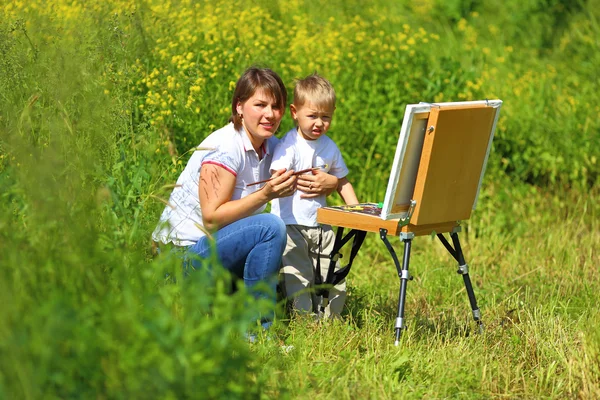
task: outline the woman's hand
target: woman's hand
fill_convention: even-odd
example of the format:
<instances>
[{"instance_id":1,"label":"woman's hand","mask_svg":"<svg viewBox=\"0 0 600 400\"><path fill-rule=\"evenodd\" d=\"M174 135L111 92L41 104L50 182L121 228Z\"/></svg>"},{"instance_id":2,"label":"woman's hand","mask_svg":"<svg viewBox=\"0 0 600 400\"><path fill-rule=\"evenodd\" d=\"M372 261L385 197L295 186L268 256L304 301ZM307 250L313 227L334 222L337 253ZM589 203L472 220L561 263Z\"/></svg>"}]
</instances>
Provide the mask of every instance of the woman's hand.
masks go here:
<instances>
[{"instance_id":1,"label":"woman's hand","mask_svg":"<svg viewBox=\"0 0 600 400\"><path fill-rule=\"evenodd\" d=\"M286 197L291 195L296 191L297 176L293 175L294 171L282 169L274 172L270 180L265 185L262 190L264 191L267 197L271 200L275 198Z\"/></svg>"},{"instance_id":2,"label":"woman's hand","mask_svg":"<svg viewBox=\"0 0 600 400\"><path fill-rule=\"evenodd\" d=\"M338 178L321 170L315 170L310 174L299 175L297 182L297 189L305 193L301 195L301 198L314 198L323 195L327 196L335 191L338 186Z\"/></svg>"}]
</instances>

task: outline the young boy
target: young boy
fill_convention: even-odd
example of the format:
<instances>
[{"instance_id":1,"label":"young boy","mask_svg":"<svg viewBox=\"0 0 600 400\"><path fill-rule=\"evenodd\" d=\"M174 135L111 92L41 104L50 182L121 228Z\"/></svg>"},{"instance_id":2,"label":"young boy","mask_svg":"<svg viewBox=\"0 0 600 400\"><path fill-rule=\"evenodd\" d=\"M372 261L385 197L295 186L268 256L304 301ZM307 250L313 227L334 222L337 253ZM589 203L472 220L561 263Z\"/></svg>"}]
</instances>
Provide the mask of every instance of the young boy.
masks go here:
<instances>
[{"instance_id":1,"label":"young boy","mask_svg":"<svg viewBox=\"0 0 600 400\"><path fill-rule=\"evenodd\" d=\"M339 178L337 190L346 204L357 204L358 200L351 184L346 178L348 171L338 147L326 134L330 127L335 108L335 92L330 82L316 73L296 82L293 102L290 106L291 115L296 124L295 128L286 133L274 150L271 170L292 169L297 171L317 167ZM298 313L319 314L321 297L316 297L314 287L317 258L321 253L320 267L323 283L330 263L329 254L333 249L335 235L330 226L318 226L317 221L317 209L326 205L325 195L311 198L302 198L302 192L296 191L292 196L273 200L271 212L282 218L286 225L287 233L287 243L283 255L283 267L281 271L284 283L284 293L292 302L292 309ZM338 316L343 308L346 295L345 281L330 289L329 296L330 301L324 312L325 316Z\"/></svg>"}]
</instances>

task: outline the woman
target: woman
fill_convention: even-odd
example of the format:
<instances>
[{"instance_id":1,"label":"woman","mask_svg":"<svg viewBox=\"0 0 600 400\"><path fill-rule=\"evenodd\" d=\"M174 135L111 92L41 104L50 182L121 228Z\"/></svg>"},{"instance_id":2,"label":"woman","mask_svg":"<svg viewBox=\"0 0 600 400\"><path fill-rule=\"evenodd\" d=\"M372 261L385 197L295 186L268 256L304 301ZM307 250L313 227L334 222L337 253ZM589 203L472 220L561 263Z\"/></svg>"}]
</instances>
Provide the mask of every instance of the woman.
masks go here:
<instances>
[{"instance_id":1,"label":"woman","mask_svg":"<svg viewBox=\"0 0 600 400\"><path fill-rule=\"evenodd\" d=\"M291 195L298 188L303 189L308 197L331 193L337 186L337 178L324 173L296 177L292 171L277 170L263 186L247 184L268 178L273 149L278 139L274 135L279 126L285 110L287 95L285 87L279 76L270 69L251 67L244 72L237 82L232 100L232 114L229 124L209 135L194 153L177 181L177 186L172 193L153 236L154 241L186 248L186 252L192 255L192 266L197 269L201 264L198 258L208 258L211 246L207 232L211 232L215 242L218 259L225 268L243 280L247 287L251 288L259 282L266 282L271 289L268 295L275 302L276 276L281 264L281 258L286 241L286 229L281 219L271 214L262 213L270 200ZM265 320L262 327L268 327L271 321ZM256 297L265 297L264 293L255 293Z\"/></svg>"}]
</instances>

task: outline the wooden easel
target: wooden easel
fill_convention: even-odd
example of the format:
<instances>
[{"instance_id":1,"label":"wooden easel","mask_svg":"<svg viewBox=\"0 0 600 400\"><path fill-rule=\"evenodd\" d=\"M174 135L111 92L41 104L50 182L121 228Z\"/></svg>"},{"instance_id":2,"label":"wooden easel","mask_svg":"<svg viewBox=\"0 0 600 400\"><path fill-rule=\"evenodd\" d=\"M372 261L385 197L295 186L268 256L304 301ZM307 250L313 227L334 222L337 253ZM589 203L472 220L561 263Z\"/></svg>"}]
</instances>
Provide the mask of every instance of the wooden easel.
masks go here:
<instances>
[{"instance_id":1,"label":"wooden easel","mask_svg":"<svg viewBox=\"0 0 600 400\"><path fill-rule=\"evenodd\" d=\"M409 274L410 250L414 237L435 233L445 247L458 263L458 272L463 278L474 318L481 332L483 325L459 239L460 221L469 219L474 208L486 165L501 104L501 100L487 101L409 105L406 111L381 216L350 212L326 206L318 210L317 222L338 227L334 249L330 257L332 261L329 270L333 270L334 262L339 256L339 249L348 241L350 236L360 237L359 232L376 232L386 246L395 264L400 280L398 311L395 326L395 344L398 345L404 322L404 312L407 283L411 278ZM388 235L399 236L404 244L402 267L394 250L388 239ZM351 232L344 238L343 228L350 228ZM447 240L443 233L450 233L452 245ZM352 249L354 254L359 250Z\"/></svg>"}]
</instances>

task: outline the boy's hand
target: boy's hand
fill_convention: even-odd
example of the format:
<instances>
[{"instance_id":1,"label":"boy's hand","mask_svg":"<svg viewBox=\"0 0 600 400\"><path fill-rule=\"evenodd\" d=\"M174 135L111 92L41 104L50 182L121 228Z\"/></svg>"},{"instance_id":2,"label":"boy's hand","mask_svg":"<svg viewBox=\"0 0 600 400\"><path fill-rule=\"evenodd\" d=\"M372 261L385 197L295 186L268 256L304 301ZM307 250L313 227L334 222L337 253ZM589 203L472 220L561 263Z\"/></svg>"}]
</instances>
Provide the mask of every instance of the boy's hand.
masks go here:
<instances>
[{"instance_id":1,"label":"boy's hand","mask_svg":"<svg viewBox=\"0 0 600 400\"><path fill-rule=\"evenodd\" d=\"M305 193L301 195L301 198L314 198L323 195L328 195L332 193L337 189L338 183L338 178L321 170L315 170L310 174L303 174L298 176L297 185L297 189Z\"/></svg>"}]
</instances>

